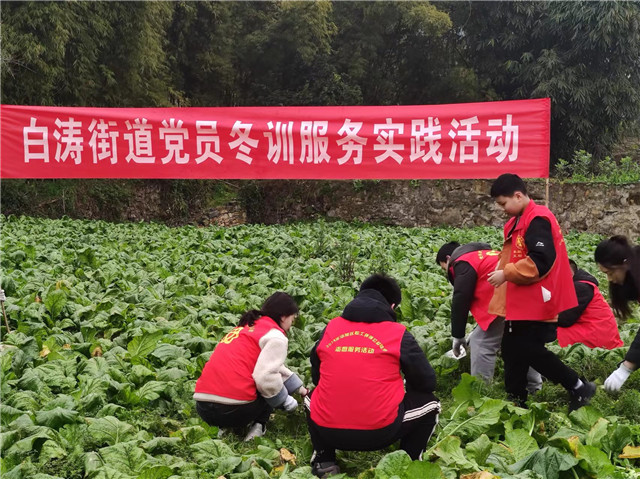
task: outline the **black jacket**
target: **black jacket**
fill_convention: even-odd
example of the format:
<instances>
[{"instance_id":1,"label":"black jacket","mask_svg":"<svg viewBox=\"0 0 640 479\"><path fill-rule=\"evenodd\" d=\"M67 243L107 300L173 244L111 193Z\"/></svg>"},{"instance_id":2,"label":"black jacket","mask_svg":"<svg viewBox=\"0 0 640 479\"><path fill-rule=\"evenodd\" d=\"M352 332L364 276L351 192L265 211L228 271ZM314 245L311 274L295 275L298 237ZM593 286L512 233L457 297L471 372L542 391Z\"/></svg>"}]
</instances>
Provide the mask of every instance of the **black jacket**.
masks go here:
<instances>
[{"instance_id":1,"label":"black jacket","mask_svg":"<svg viewBox=\"0 0 640 479\"><path fill-rule=\"evenodd\" d=\"M401 343L400 354L400 368L406 381L406 387L417 391L434 392L436 385L436 374L418 343L409 331L405 330ZM388 321L396 322L396 315L382 294L372 288L360 292L345 308L342 314L343 318L349 321L365 323L376 323ZM317 385L320 379L320 363L317 353L317 348L325 333L326 327L311 352L311 371L313 383Z\"/></svg>"},{"instance_id":2,"label":"black jacket","mask_svg":"<svg viewBox=\"0 0 640 479\"><path fill-rule=\"evenodd\" d=\"M457 261L461 256L472 251L487 250L491 250L491 245L484 243L469 243L460 246L454 250L448 263L453 270L453 276L447 271L448 280L454 287L452 299L451 312L451 327L452 337L459 338L465 337L466 325L473 300L477 281L477 274L473 267L469 265L466 261Z\"/></svg>"},{"instance_id":3,"label":"black jacket","mask_svg":"<svg viewBox=\"0 0 640 479\"><path fill-rule=\"evenodd\" d=\"M578 302L577 306L568 310L561 312L558 317L558 327L569 327L576 323L586 308L594 297L594 287L580 281L588 281L598 286L598 282L596 278L584 270L577 269L573 277L573 280Z\"/></svg>"}]
</instances>

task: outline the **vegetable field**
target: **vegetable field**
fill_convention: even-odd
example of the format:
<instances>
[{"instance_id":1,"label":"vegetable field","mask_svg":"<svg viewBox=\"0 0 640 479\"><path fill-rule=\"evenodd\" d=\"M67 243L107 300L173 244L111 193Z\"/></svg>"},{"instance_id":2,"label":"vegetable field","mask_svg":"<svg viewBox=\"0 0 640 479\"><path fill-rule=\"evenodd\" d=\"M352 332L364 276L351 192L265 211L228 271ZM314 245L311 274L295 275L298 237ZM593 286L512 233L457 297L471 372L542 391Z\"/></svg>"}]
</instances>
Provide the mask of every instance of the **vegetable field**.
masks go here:
<instances>
[{"instance_id":1,"label":"vegetable field","mask_svg":"<svg viewBox=\"0 0 640 479\"><path fill-rule=\"evenodd\" d=\"M291 415L277 410L265 436L247 444L233 432L221 436L198 418L192 396L195 381L216 343L247 309L259 307L263 299L276 290L288 291L299 302L301 314L291 331L288 366L310 384L309 352L324 325L352 299L360 282L372 272L383 270L396 277L404 290L398 318L411 330L438 373L438 394L444 406L440 421L422 461L412 462L403 451L338 452L338 462L346 477L369 479L438 478L640 478L640 373L634 373L617 395L599 389L590 406L568 414L566 393L561 387L545 382L543 389L531 398L528 409L517 408L505 399L500 362L495 382L488 387L468 375L468 359L458 362L443 355L450 348L449 307L451 288L433 258L444 241L486 241L498 248L501 232L491 227L464 230L408 228L320 222L282 226L247 226L231 228L171 228L154 224L112 224L99 221L51 220L2 216L2 280L11 332L3 331L0 354L1 380L1 474L4 479L126 479L209 478L213 479L312 478L308 463L312 452L302 409ZM550 346L582 375L601 384L622 358L627 348L609 351L576 345L565 349ZM599 237L587 234L567 234L569 255L606 285L591 258ZM640 324L637 315L620 329L622 338L628 346Z\"/></svg>"}]
</instances>

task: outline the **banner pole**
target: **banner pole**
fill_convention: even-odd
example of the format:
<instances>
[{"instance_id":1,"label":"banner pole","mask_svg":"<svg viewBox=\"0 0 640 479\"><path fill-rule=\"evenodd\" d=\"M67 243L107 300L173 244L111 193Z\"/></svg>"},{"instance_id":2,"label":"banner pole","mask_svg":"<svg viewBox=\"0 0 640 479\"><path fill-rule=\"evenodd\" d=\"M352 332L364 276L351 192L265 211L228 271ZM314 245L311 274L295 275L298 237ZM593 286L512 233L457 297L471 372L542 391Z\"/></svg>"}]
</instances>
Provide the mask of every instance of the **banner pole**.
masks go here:
<instances>
[{"instance_id":1,"label":"banner pole","mask_svg":"<svg viewBox=\"0 0 640 479\"><path fill-rule=\"evenodd\" d=\"M545 205L548 209L549 205L549 178L548 176L545 180Z\"/></svg>"}]
</instances>

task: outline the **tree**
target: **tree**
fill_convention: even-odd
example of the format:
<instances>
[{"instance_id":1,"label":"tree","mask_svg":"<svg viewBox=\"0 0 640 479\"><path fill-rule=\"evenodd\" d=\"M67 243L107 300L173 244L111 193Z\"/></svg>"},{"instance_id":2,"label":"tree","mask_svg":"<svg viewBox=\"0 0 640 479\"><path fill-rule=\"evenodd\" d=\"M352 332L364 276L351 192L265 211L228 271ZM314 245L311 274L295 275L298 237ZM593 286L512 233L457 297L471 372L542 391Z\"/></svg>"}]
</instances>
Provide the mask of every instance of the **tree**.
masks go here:
<instances>
[{"instance_id":1,"label":"tree","mask_svg":"<svg viewBox=\"0 0 640 479\"><path fill-rule=\"evenodd\" d=\"M582 149L593 152L596 157L603 157L626 130L637 126L640 110L640 4L632 2L466 2L451 4L452 15L459 27L459 40L464 44L465 54L482 79L486 80L502 99L550 97L552 101L552 157L571 157L574 151Z\"/></svg>"},{"instance_id":2,"label":"tree","mask_svg":"<svg viewBox=\"0 0 640 479\"><path fill-rule=\"evenodd\" d=\"M9 103L41 105L96 106L169 106L170 89L167 63L165 57L165 38L166 20L170 18L171 4L159 2L8 2L2 8L2 102Z\"/></svg>"}]
</instances>

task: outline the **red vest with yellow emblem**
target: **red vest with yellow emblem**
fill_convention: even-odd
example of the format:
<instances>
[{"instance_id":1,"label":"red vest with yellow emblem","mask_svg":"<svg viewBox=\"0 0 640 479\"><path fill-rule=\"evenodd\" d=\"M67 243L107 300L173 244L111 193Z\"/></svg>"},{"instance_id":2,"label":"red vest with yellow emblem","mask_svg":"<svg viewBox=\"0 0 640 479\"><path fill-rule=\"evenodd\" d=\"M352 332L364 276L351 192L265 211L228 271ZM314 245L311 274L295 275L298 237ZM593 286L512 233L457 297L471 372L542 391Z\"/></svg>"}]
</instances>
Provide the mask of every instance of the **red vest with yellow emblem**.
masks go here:
<instances>
[{"instance_id":1,"label":"red vest with yellow emblem","mask_svg":"<svg viewBox=\"0 0 640 479\"><path fill-rule=\"evenodd\" d=\"M488 313L489 303L493 295L495 289L487 280L489 273L495 270L499 260L499 252L491 250L476 250L462 255L454 260L450 265L450 275L455 279L453 271L453 267L457 262L462 261L466 262L475 270L477 277L473 299L470 309L473 316L478 325L482 330L486 331L497 315Z\"/></svg>"},{"instance_id":2,"label":"red vest with yellow emblem","mask_svg":"<svg viewBox=\"0 0 640 479\"><path fill-rule=\"evenodd\" d=\"M507 282L506 304L506 320L525 320L542 321L555 319L560 312L577 306L577 300L572 278L566 247L560 227L554 215L549 209L530 200L514 228L515 217L511 218L505 226L504 231L505 242L511 240L511 254L509 262L516 263L526 257L528 252L525 242L525 235L532 220L537 217L545 218L550 223L556 255L555 261L548 273L537 282L527 285L519 285L512 282ZM507 237L511 231L511 238Z\"/></svg>"},{"instance_id":3,"label":"red vest with yellow emblem","mask_svg":"<svg viewBox=\"0 0 640 479\"><path fill-rule=\"evenodd\" d=\"M320 363L320 380L312 395L310 413L312 421L322 427L345 429L371 430L383 428L397 419L399 405L403 400L405 392L403 380L400 370L400 352L402 338L406 329L403 325L390 321L375 323L352 322L338 316L330 321L316 350Z\"/></svg>"},{"instance_id":4,"label":"red vest with yellow emblem","mask_svg":"<svg viewBox=\"0 0 640 479\"><path fill-rule=\"evenodd\" d=\"M624 344L619 335L618 326L614 316L613 312L603 297L596 284L589 281L579 281L594 287L594 294L592 299L585 309L576 323L567 328L558 328L557 333L558 342L561 347L565 347L577 343L581 343L590 348L596 348L613 349L623 346Z\"/></svg>"},{"instance_id":5,"label":"red vest with yellow emblem","mask_svg":"<svg viewBox=\"0 0 640 479\"><path fill-rule=\"evenodd\" d=\"M257 389L252 375L261 350L259 342L262 337L274 328L284 332L271 317L264 316L256 320L253 326L236 327L232 330L219 342L205 366L200 377L196 383L195 392L215 395L241 401L252 401L257 399Z\"/></svg>"}]
</instances>

